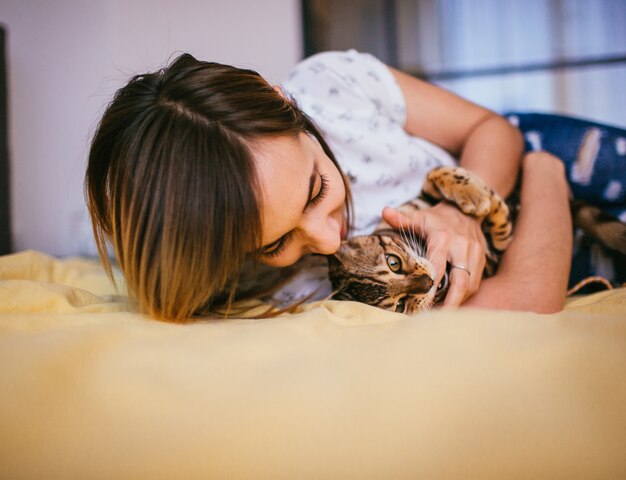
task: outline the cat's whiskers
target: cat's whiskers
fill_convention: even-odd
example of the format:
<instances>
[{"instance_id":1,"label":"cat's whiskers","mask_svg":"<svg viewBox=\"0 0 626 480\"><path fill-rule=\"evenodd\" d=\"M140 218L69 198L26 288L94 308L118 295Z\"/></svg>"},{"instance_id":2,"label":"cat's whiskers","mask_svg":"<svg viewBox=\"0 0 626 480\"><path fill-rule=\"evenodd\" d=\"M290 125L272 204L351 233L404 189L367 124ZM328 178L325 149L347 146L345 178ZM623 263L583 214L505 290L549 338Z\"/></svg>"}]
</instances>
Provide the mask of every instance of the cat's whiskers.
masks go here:
<instances>
[{"instance_id":1,"label":"cat's whiskers","mask_svg":"<svg viewBox=\"0 0 626 480\"><path fill-rule=\"evenodd\" d=\"M401 220L399 231L402 241L406 246L415 261L423 258L426 252L426 243L421 236L418 236L413 228L405 228Z\"/></svg>"},{"instance_id":2,"label":"cat's whiskers","mask_svg":"<svg viewBox=\"0 0 626 480\"><path fill-rule=\"evenodd\" d=\"M407 236L405 236L403 240L410 254L413 256L414 260L418 261L421 256L421 250L416 238Z\"/></svg>"},{"instance_id":3,"label":"cat's whiskers","mask_svg":"<svg viewBox=\"0 0 626 480\"><path fill-rule=\"evenodd\" d=\"M400 220L400 225L399 232L402 243L406 246L409 251L409 253L415 253L413 246L413 243L409 237L410 231L410 229L405 228L402 221L402 217Z\"/></svg>"},{"instance_id":4,"label":"cat's whiskers","mask_svg":"<svg viewBox=\"0 0 626 480\"><path fill-rule=\"evenodd\" d=\"M428 258L430 255L430 247L431 249L430 243L426 237L425 236L421 236L421 241L423 256ZM422 224L420 230L420 231L424 232L425 230L425 219L422 219Z\"/></svg>"}]
</instances>

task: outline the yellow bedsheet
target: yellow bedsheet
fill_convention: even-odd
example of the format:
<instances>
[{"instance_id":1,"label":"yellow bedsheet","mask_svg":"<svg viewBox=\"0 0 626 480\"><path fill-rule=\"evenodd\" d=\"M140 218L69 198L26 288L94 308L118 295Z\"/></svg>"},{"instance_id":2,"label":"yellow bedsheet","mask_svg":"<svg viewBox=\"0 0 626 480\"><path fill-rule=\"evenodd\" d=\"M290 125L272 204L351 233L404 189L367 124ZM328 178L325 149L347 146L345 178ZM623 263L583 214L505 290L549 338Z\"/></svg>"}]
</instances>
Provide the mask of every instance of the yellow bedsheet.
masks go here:
<instances>
[{"instance_id":1,"label":"yellow bedsheet","mask_svg":"<svg viewBox=\"0 0 626 480\"><path fill-rule=\"evenodd\" d=\"M571 300L565 311L555 315L467 310L429 312L412 318L348 302L327 302L309 307L301 313L270 320L230 320L182 326L159 323L130 312L124 298L117 295L97 264L82 260L59 261L33 251L0 258L0 479L74 479L301 479L626 478L626 289L621 289Z\"/></svg>"}]
</instances>

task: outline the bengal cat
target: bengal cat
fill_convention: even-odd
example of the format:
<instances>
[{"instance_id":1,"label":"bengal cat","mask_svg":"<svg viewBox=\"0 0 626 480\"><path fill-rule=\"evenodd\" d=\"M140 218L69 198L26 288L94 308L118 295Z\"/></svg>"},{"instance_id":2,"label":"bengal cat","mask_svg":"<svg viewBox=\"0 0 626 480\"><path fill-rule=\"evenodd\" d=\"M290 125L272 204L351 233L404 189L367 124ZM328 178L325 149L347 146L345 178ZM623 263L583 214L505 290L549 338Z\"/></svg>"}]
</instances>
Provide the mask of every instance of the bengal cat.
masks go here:
<instances>
[{"instance_id":1,"label":"bengal cat","mask_svg":"<svg viewBox=\"0 0 626 480\"><path fill-rule=\"evenodd\" d=\"M441 304L448 290L449 265L439 285L434 284L436 276L433 266L427 259L426 242L411 230L393 230L383 223L370 235L356 237L343 242L339 250L333 255L328 256L329 272L335 299L357 301L388 310L405 313L417 312ZM440 201L447 201L455 205L466 214L479 218L488 243L487 260L484 276L490 276L495 273L501 256L511 241L513 225L511 210L505 201L472 173L460 167L438 167L429 172L419 197L402 205L399 209L407 213L430 206ZM588 204L574 200L572 207L574 224L582 228L593 236L603 245L619 255L626 256L626 224Z\"/></svg>"}]
</instances>

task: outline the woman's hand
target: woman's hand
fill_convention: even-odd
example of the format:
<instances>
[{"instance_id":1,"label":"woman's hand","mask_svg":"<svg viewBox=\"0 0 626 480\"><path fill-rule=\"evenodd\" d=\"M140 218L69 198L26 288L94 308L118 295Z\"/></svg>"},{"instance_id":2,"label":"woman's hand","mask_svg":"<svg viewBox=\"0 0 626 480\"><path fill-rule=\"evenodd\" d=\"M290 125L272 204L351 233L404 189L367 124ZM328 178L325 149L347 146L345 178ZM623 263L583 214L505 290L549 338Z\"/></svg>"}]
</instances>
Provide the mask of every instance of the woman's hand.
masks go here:
<instances>
[{"instance_id":1,"label":"woman's hand","mask_svg":"<svg viewBox=\"0 0 626 480\"><path fill-rule=\"evenodd\" d=\"M486 261L486 251L487 245L478 220L462 213L458 208L445 202L441 202L433 207L415 212L409 216L389 207L383 209L383 218L391 227L396 229L409 227L427 239L429 260L435 269L436 275L435 285L439 284L446 268L446 260L455 265L466 267L469 272L460 268L453 268L450 272L450 286L444 304L446 306L458 306L477 291L480 285Z\"/></svg>"}]
</instances>

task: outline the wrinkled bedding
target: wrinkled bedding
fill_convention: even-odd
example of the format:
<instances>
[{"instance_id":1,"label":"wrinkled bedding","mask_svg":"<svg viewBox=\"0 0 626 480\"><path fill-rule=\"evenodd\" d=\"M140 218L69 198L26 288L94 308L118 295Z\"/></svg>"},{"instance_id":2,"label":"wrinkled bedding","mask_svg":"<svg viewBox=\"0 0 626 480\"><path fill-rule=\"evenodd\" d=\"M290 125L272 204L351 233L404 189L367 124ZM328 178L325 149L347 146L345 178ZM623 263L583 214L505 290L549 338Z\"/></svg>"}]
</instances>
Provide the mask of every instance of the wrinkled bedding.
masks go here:
<instances>
[{"instance_id":1,"label":"wrinkled bedding","mask_svg":"<svg viewBox=\"0 0 626 480\"><path fill-rule=\"evenodd\" d=\"M268 320L233 319L180 326L160 323L133 312L125 297L113 287L97 262L78 259L59 260L31 250L0 258L0 478L294 479L595 478L626 478L626 288L571 299L563 312L551 315L464 309L435 311L409 317L350 302L329 301L304 307L302 312Z\"/></svg>"}]
</instances>

